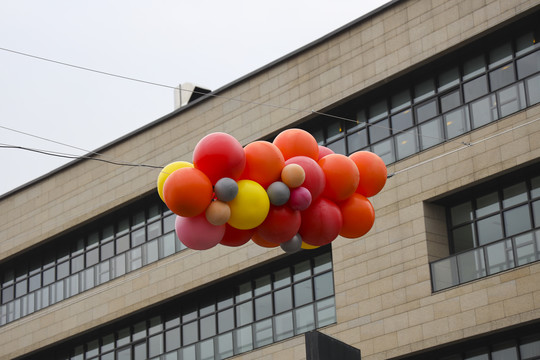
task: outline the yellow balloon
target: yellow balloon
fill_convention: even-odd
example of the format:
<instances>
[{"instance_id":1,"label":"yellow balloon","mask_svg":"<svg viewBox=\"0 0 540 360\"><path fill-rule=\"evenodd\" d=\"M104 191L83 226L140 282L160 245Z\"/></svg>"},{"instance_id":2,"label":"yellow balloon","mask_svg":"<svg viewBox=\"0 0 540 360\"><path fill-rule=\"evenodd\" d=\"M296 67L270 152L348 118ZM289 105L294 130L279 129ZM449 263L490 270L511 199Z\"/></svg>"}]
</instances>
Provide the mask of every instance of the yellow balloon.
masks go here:
<instances>
[{"instance_id":1,"label":"yellow balloon","mask_svg":"<svg viewBox=\"0 0 540 360\"><path fill-rule=\"evenodd\" d=\"M174 162L167 165L163 168L158 176L157 183L157 187L158 193L163 202L164 201L163 192L163 188L165 181L170 174L176 170L181 169L179 168L189 167L193 168L194 167L191 163L184 161L176 161L178 162Z\"/></svg>"},{"instance_id":2,"label":"yellow balloon","mask_svg":"<svg viewBox=\"0 0 540 360\"><path fill-rule=\"evenodd\" d=\"M319 247L320 246L314 246L306 243L302 241L301 248L304 249L310 250L311 249L315 249Z\"/></svg>"},{"instance_id":3,"label":"yellow balloon","mask_svg":"<svg viewBox=\"0 0 540 360\"><path fill-rule=\"evenodd\" d=\"M255 228L263 222L268 214L270 206L270 202L267 194L264 188L256 182L251 180L240 180L238 183L238 194L232 201L228 202L231 210L231 215L228 222L229 225L235 228L243 230Z\"/></svg>"}]
</instances>

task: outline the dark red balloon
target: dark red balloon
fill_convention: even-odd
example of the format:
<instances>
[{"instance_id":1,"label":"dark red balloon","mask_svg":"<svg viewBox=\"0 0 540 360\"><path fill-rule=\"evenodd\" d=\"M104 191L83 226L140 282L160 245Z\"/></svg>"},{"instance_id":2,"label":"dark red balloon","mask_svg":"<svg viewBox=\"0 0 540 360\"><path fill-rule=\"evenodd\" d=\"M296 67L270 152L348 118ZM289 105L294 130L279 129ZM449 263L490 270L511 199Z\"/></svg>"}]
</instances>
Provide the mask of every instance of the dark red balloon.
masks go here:
<instances>
[{"instance_id":1,"label":"dark red balloon","mask_svg":"<svg viewBox=\"0 0 540 360\"><path fill-rule=\"evenodd\" d=\"M220 244L227 246L233 247L237 247L243 245L249 241L253 235L256 229L241 230L233 227L228 224L225 224L225 232Z\"/></svg>"},{"instance_id":2,"label":"dark red balloon","mask_svg":"<svg viewBox=\"0 0 540 360\"><path fill-rule=\"evenodd\" d=\"M298 164L304 169L305 173L305 179L302 186L308 189L312 196L312 201L316 199L323 191L325 187L325 176L323 171L317 162L311 158L304 156L297 156L292 158L291 158L285 162L285 165L292 164Z\"/></svg>"},{"instance_id":3,"label":"dark red balloon","mask_svg":"<svg viewBox=\"0 0 540 360\"><path fill-rule=\"evenodd\" d=\"M322 197L320 197L314 201L310 207L301 213L302 222L299 231L303 241L309 245L320 246L325 245L333 241L338 235L343 223L342 215L339 207L332 201Z\"/></svg>"},{"instance_id":4,"label":"dark red balloon","mask_svg":"<svg viewBox=\"0 0 540 360\"><path fill-rule=\"evenodd\" d=\"M280 246L279 245L279 244L268 241L264 239L258 234L255 231L255 233L252 237L252 241L256 244L262 247L268 248L272 248Z\"/></svg>"},{"instance_id":5,"label":"dark red balloon","mask_svg":"<svg viewBox=\"0 0 540 360\"><path fill-rule=\"evenodd\" d=\"M260 235L265 240L279 244L287 241L297 234L301 221L301 216L299 211L293 210L287 206L275 206L271 205L269 212L264 222L257 228L256 233Z\"/></svg>"},{"instance_id":6,"label":"dark red balloon","mask_svg":"<svg viewBox=\"0 0 540 360\"><path fill-rule=\"evenodd\" d=\"M243 171L246 163L246 158L244 150L241 144L231 135L224 133L216 132L203 137L196 146L193 152L193 164L195 168L200 170L205 173L213 184L223 177L228 177L235 180L239 178Z\"/></svg>"}]
</instances>

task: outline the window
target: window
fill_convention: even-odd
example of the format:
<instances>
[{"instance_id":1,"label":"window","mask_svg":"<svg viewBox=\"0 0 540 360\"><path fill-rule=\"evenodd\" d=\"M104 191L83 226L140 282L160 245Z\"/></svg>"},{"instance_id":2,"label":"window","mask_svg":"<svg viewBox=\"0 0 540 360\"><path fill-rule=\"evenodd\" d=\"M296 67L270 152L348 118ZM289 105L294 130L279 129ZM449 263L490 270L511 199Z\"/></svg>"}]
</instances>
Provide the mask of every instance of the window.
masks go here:
<instances>
[{"instance_id":1,"label":"window","mask_svg":"<svg viewBox=\"0 0 540 360\"><path fill-rule=\"evenodd\" d=\"M222 284L215 285L146 311L142 314L85 335L83 339L75 339L35 356L54 360L56 354L69 353L70 358L87 358L94 357L104 359L146 359L150 358L181 359L217 359L238 354L318 328L334 323L336 319L332 259L329 245L318 249L298 253L233 278Z\"/></svg>"}]
</instances>

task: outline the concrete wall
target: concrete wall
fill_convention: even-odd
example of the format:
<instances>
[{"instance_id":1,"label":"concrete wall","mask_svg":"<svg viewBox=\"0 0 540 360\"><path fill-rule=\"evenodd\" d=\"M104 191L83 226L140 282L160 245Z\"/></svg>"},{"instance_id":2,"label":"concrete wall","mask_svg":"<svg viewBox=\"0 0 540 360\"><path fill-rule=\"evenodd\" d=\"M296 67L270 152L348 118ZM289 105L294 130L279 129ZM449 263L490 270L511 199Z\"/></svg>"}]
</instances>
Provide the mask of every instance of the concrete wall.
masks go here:
<instances>
[{"instance_id":1,"label":"concrete wall","mask_svg":"<svg viewBox=\"0 0 540 360\"><path fill-rule=\"evenodd\" d=\"M481 129L390 166L389 173L396 172L383 191L373 198L377 218L374 227L367 236L357 240L337 239L333 244L337 323L322 331L362 350L363 359L384 359L471 336L540 317L540 263L530 265L432 295L428 261L444 255L440 213L424 201L540 157L540 120L540 106L536 106ZM220 95L185 109L173 117L113 145L103 151L105 157L130 162L163 165L176 160L190 160L193 148L204 135L218 130L229 133L245 144L308 116L311 110L322 110L334 103L379 83L537 5L539 1L499 0L432 0L400 1L333 37L224 89ZM279 256L283 252L247 245L238 249L219 247L203 252L187 250L16 321L0 328L0 358L7 359L42 347L92 328L260 262ZM0 259L4 259L154 189L159 170L136 167L122 167L84 160L0 200ZM304 337L297 337L238 357L244 359L305 359ZM463 146L459 141L478 142L474 146L451 152ZM244 101L272 104L283 108L251 104ZM487 136L498 134L506 130L503 134L484 141ZM417 164L450 152L436 160Z\"/></svg>"}]
</instances>

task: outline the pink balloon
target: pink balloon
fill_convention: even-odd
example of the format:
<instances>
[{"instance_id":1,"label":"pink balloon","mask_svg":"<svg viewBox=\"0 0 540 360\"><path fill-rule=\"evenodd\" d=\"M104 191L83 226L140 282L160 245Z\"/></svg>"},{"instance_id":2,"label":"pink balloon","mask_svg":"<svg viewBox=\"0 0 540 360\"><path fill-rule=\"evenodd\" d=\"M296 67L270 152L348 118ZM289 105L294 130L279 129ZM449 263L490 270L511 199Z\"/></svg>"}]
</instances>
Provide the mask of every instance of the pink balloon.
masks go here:
<instances>
[{"instance_id":1,"label":"pink balloon","mask_svg":"<svg viewBox=\"0 0 540 360\"><path fill-rule=\"evenodd\" d=\"M301 166L304 170L305 174L305 179L302 185L304 187L310 192L313 200L319 197L319 196L323 191L325 187L325 176L323 171L317 162L311 158L304 156L296 156L289 159L285 162L285 165L292 164L297 164Z\"/></svg>"},{"instance_id":2,"label":"pink balloon","mask_svg":"<svg viewBox=\"0 0 540 360\"><path fill-rule=\"evenodd\" d=\"M207 250L217 245L223 237L225 232L225 225L221 225L217 226L210 224L206 218L205 213L192 217L187 217L177 216L175 222L176 233L180 241L186 246L191 249L198 250Z\"/></svg>"},{"instance_id":3,"label":"pink balloon","mask_svg":"<svg viewBox=\"0 0 540 360\"><path fill-rule=\"evenodd\" d=\"M291 209L296 210L302 211L308 208L312 201L312 197L310 192L304 187L300 187L293 189L291 189L290 196L288 204Z\"/></svg>"},{"instance_id":4,"label":"pink balloon","mask_svg":"<svg viewBox=\"0 0 540 360\"><path fill-rule=\"evenodd\" d=\"M330 154L334 154L335 152L329 148L321 145L319 145L319 156L318 160L319 160L323 157Z\"/></svg>"}]
</instances>

